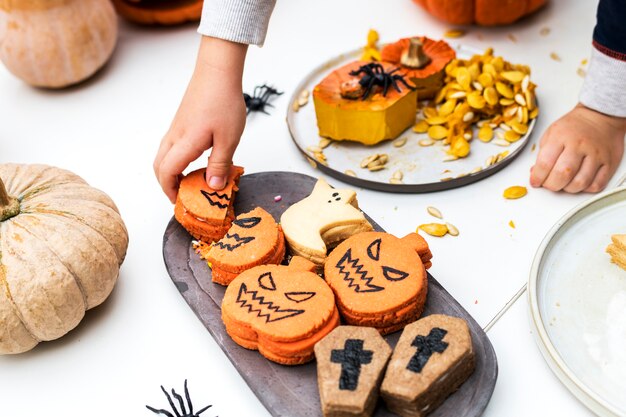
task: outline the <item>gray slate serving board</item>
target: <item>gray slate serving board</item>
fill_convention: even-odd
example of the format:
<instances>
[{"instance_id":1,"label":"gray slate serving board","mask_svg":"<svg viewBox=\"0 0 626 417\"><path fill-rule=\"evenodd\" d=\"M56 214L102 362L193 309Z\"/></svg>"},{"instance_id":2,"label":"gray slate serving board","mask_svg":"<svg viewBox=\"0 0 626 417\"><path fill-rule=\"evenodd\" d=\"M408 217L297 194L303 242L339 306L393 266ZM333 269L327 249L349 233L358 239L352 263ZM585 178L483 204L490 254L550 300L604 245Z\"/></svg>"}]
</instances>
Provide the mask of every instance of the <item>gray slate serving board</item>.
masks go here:
<instances>
[{"instance_id":1,"label":"gray slate serving board","mask_svg":"<svg viewBox=\"0 0 626 417\"><path fill-rule=\"evenodd\" d=\"M322 417L316 378L316 367L315 362L297 366L284 366L271 362L255 351L247 350L234 343L227 334L221 318L220 308L225 288L211 282L211 271L206 262L200 259L191 246L192 238L173 217L165 231L163 245L164 260L170 277L186 301L223 350L249 386L271 414L276 417ZM460 317L467 321L471 332L476 359L476 370L468 380L437 409L429 416L436 417L474 417L482 414L489 401L495 386L497 375L497 360L492 346L486 335L477 323L447 291L429 274L428 279L428 298L423 316L439 313ZM272 214L277 221L286 208L309 195L316 181L313 177L291 172L265 172L242 176L236 199L235 212L239 214L260 206ZM387 410L381 399L374 414L377 417L387 417L396 416ZM397 332L384 338L394 348L401 332ZM368 218L376 230L383 230L374 222ZM283 196L280 202L273 201L276 195Z\"/></svg>"}]
</instances>

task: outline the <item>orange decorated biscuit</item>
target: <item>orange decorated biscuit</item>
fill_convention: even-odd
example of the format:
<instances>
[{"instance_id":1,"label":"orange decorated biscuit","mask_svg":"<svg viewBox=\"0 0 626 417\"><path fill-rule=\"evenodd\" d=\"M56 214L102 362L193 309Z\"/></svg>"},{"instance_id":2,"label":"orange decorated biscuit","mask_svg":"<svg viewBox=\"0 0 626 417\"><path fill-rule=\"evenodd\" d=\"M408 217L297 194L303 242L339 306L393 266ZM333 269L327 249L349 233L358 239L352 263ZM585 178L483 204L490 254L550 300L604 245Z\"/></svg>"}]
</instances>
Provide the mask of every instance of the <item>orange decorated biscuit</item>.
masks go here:
<instances>
[{"instance_id":1,"label":"orange decorated biscuit","mask_svg":"<svg viewBox=\"0 0 626 417\"><path fill-rule=\"evenodd\" d=\"M280 227L269 213L258 206L252 211L239 215L233 222L231 227L223 238L217 242L213 243L204 257L212 268L212 280L226 286L240 273L257 265L270 264L279 264L283 259L285 252L284 236Z\"/></svg>"},{"instance_id":2,"label":"orange decorated biscuit","mask_svg":"<svg viewBox=\"0 0 626 417\"><path fill-rule=\"evenodd\" d=\"M234 216L233 206L235 194L238 189L237 185L240 177L243 173L243 168L236 166L232 166L224 189L217 191L210 188L205 179L205 169L196 170L190 173L182 179L179 188L175 209L175 217L184 228L194 237L207 242L211 242L221 239L230 227Z\"/></svg>"},{"instance_id":3,"label":"orange decorated biscuit","mask_svg":"<svg viewBox=\"0 0 626 417\"><path fill-rule=\"evenodd\" d=\"M306 260L294 257L293 265L267 265L257 266L241 273L227 288L222 303L222 317L227 331L235 342L248 349L258 349L263 356L278 363L289 364L303 363L313 358L313 345L340 323L333 293L326 283L315 274L309 271L315 266Z\"/></svg>"},{"instance_id":4,"label":"orange decorated biscuit","mask_svg":"<svg viewBox=\"0 0 626 417\"><path fill-rule=\"evenodd\" d=\"M417 319L423 310L427 292L427 277L419 252L426 253L428 247L420 236L414 233L400 239L390 234L381 232L368 232L353 236L342 243L331 252L326 261L324 271L325 278L335 294L340 312L345 321L350 324L374 326L384 333L396 330Z\"/></svg>"}]
</instances>

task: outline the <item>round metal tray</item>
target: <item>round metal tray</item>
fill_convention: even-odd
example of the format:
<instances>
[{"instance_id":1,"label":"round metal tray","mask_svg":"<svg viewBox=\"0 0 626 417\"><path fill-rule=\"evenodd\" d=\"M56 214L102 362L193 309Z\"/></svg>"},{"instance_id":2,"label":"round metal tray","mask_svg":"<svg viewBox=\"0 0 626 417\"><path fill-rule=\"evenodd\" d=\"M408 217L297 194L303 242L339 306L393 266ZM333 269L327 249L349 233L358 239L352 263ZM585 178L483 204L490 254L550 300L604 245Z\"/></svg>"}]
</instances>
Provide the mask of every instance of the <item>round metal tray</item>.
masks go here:
<instances>
[{"instance_id":1,"label":"round metal tray","mask_svg":"<svg viewBox=\"0 0 626 417\"><path fill-rule=\"evenodd\" d=\"M327 165L316 162L307 147L318 146L320 140L312 97L308 104L295 111L292 105L303 90L311 91L331 70L357 59L361 53L361 49L356 49L326 61L316 68L301 81L290 100L287 113L287 123L293 142L317 169L344 182L365 188L383 191L406 193L416 193L437 191L455 188L472 183L492 175L506 166L520 153L528 142L537 119L530 121L528 132L520 140L505 147L476 140L471 141L471 152L467 157L448 162L443 161L447 149L439 140L433 146L425 147L419 146L418 141L428 137L426 133L420 134L413 132L410 127L398 137L407 137L407 142L403 147L395 148L391 139L372 146L366 146L359 143L347 141L335 141L323 151L327 161ZM375 172L360 168L360 161L375 153L385 153L389 155L389 161L386 169ZM458 58L468 58L483 51L460 45L454 45ZM510 151L508 155L497 163L487 166L487 159L506 150ZM392 184L388 182L396 170L401 170L404 176L402 184ZM345 170L352 170L357 176L346 175ZM478 166L480 171L472 173Z\"/></svg>"},{"instance_id":2,"label":"round metal tray","mask_svg":"<svg viewBox=\"0 0 626 417\"><path fill-rule=\"evenodd\" d=\"M611 241L611 234L626 233L626 187L621 187L597 196L575 208L563 217L546 236L538 250L533 263L529 280L529 299L531 322L535 329L536 340L545 359L553 371L569 390L596 414L603 416L626 416L626 317L626 272L611 262L605 249Z\"/></svg>"}]
</instances>

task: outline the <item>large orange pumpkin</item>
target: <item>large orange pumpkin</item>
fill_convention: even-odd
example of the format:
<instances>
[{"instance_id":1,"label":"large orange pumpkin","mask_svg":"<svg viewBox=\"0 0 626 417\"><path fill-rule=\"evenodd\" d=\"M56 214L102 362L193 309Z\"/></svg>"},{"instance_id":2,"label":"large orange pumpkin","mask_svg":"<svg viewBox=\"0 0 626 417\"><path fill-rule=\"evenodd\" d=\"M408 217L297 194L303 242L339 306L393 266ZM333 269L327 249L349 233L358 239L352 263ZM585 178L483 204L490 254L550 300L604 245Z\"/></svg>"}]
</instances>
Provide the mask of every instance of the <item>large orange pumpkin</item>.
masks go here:
<instances>
[{"instance_id":1,"label":"large orange pumpkin","mask_svg":"<svg viewBox=\"0 0 626 417\"><path fill-rule=\"evenodd\" d=\"M456 24L471 24L475 23L481 25L488 26L509 24L537 10L545 4L548 0L413 0L434 16L449 23Z\"/></svg>"}]
</instances>

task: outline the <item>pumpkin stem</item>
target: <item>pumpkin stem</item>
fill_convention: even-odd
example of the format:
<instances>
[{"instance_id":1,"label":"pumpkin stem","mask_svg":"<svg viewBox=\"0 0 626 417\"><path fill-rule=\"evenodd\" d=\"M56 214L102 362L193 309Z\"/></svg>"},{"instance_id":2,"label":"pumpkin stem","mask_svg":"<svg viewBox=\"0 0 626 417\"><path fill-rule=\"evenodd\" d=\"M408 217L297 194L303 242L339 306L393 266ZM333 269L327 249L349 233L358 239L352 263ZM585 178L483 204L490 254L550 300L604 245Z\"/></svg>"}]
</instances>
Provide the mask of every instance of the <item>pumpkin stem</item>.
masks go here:
<instances>
[{"instance_id":1,"label":"pumpkin stem","mask_svg":"<svg viewBox=\"0 0 626 417\"><path fill-rule=\"evenodd\" d=\"M15 198L9 196L4 184L0 178L0 222L4 221L18 214L20 209L19 201Z\"/></svg>"},{"instance_id":2,"label":"pumpkin stem","mask_svg":"<svg viewBox=\"0 0 626 417\"><path fill-rule=\"evenodd\" d=\"M408 67L420 69L429 64L431 61L430 57L426 55L423 49L423 45L421 41L418 37L411 38L408 50L403 53L401 57L401 64Z\"/></svg>"}]
</instances>

